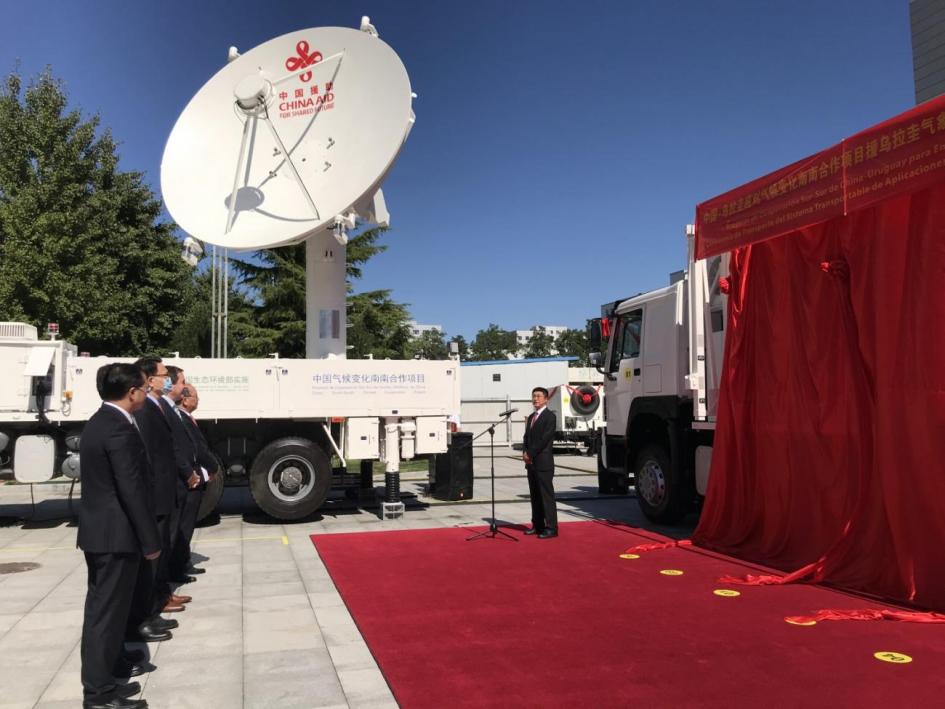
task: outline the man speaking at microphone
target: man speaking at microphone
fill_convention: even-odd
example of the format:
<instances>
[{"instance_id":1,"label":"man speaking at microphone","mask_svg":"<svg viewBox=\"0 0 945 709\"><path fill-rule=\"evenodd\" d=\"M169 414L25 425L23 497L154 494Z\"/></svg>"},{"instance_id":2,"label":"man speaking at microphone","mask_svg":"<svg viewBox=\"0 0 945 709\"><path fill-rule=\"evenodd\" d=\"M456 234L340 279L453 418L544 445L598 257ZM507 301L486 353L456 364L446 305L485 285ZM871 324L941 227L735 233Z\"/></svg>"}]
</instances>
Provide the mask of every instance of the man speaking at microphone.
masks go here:
<instances>
[{"instance_id":1,"label":"man speaking at microphone","mask_svg":"<svg viewBox=\"0 0 945 709\"><path fill-rule=\"evenodd\" d=\"M548 391L542 387L535 387L532 392L532 403L535 410L527 420L523 443L523 457L526 467L532 511L532 528L525 532L528 536L537 534L539 539L553 538L558 535L557 517L553 484L554 469L553 448L553 441L556 429L555 413L547 409Z\"/></svg>"}]
</instances>

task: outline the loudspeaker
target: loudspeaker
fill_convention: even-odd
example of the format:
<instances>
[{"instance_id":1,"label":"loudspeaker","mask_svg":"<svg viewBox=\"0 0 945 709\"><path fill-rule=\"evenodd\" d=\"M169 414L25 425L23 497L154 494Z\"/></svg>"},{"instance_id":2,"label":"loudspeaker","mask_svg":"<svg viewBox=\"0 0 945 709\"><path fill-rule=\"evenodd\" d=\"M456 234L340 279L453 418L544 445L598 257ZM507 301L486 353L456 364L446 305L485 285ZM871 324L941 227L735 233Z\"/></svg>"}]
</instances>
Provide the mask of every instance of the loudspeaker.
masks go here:
<instances>
[{"instance_id":1,"label":"loudspeaker","mask_svg":"<svg viewBox=\"0 0 945 709\"><path fill-rule=\"evenodd\" d=\"M431 490L436 498L451 501L473 498L473 476L472 433L459 432L452 434L451 441L447 453L436 455L434 479L431 483Z\"/></svg>"}]
</instances>

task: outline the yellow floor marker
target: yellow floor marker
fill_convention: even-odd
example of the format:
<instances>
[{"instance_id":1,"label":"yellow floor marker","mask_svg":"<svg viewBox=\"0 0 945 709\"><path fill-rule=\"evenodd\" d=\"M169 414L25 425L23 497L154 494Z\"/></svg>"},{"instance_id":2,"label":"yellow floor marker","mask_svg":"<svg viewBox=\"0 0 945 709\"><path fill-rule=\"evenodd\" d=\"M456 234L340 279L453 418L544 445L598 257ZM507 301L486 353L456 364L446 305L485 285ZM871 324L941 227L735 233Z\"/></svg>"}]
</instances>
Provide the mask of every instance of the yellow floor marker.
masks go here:
<instances>
[{"instance_id":1,"label":"yellow floor marker","mask_svg":"<svg viewBox=\"0 0 945 709\"><path fill-rule=\"evenodd\" d=\"M785 617L785 622L793 625L800 626L813 626L817 624L817 621L813 620L807 621L802 622L802 621L793 620Z\"/></svg>"},{"instance_id":2,"label":"yellow floor marker","mask_svg":"<svg viewBox=\"0 0 945 709\"><path fill-rule=\"evenodd\" d=\"M289 544L288 537L284 535L281 537L283 545L287 545Z\"/></svg>"},{"instance_id":3,"label":"yellow floor marker","mask_svg":"<svg viewBox=\"0 0 945 709\"><path fill-rule=\"evenodd\" d=\"M660 574L668 576L680 576L684 574L683 570L671 569L665 569L660 571Z\"/></svg>"},{"instance_id":4,"label":"yellow floor marker","mask_svg":"<svg viewBox=\"0 0 945 709\"><path fill-rule=\"evenodd\" d=\"M885 662L897 664L906 664L912 662L912 657L901 653L887 651L875 652L874 657L879 660Z\"/></svg>"},{"instance_id":5,"label":"yellow floor marker","mask_svg":"<svg viewBox=\"0 0 945 709\"><path fill-rule=\"evenodd\" d=\"M629 553L622 553L624 554L620 554L620 558L625 559L638 559L641 557L637 554Z\"/></svg>"},{"instance_id":6,"label":"yellow floor marker","mask_svg":"<svg viewBox=\"0 0 945 709\"><path fill-rule=\"evenodd\" d=\"M712 592L716 595L723 597L736 597L741 595L739 591L728 589L717 589Z\"/></svg>"}]
</instances>

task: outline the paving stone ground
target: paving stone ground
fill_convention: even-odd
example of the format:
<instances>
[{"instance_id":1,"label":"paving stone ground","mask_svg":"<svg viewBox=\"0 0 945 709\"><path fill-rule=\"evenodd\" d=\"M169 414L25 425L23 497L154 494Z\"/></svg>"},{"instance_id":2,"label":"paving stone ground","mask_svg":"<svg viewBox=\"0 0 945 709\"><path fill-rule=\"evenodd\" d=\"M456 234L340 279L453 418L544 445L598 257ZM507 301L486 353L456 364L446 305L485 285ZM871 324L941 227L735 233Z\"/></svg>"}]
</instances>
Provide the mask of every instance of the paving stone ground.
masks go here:
<instances>
[{"instance_id":1,"label":"paving stone ground","mask_svg":"<svg viewBox=\"0 0 945 709\"><path fill-rule=\"evenodd\" d=\"M260 513L246 487L228 488L221 503L219 523L197 529L193 551L207 572L184 589L195 598L184 613L174 614L180 624L171 641L148 646L156 670L137 679L143 686L142 695L153 709L184 709L188 707L252 708L397 707L392 694L310 540L311 534L481 525L491 519L489 451L476 450L474 499L451 504L426 496L427 474L405 472L401 486L408 508L401 519L380 520L375 509L363 509L337 491L316 517L297 523L281 523ZM75 547L76 529L70 519L67 484L35 485L31 502L29 485L0 485L0 491L0 564L29 561L40 565L34 570L0 575L0 709L79 707L81 699L79 646L86 579L85 559ZM561 523L591 518L615 519L678 536L690 533L692 524L670 530L647 526L633 497L600 496L597 492L596 459L575 455L557 455L556 492ZM524 471L516 453L503 449L495 457L496 516L500 522L527 523L531 517Z\"/></svg>"}]
</instances>

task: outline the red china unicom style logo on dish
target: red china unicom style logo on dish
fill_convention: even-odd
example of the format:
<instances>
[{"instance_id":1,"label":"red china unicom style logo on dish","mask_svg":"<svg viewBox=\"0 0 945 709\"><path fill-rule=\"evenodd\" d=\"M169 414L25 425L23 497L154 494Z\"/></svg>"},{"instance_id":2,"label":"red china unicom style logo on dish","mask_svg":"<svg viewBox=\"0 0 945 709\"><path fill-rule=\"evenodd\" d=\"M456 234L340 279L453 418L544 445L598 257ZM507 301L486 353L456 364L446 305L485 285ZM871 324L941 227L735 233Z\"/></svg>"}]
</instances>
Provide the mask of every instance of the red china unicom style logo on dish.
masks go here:
<instances>
[{"instance_id":1,"label":"red china unicom style logo on dish","mask_svg":"<svg viewBox=\"0 0 945 709\"><path fill-rule=\"evenodd\" d=\"M310 51L310 44L305 40L300 40L295 47L296 54L288 57L285 61L285 68L291 72L300 72L297 77L308 86L286 87L278 93L279 102L278 107L280 119L289 119L312 115L323 110L330 110L334 108L333 80L328 80L321 83L312 80L314 72L306 69L324 60L323 55L319 50Z\"/></svg>"},{"instance_id":2,"label":"red china unicom style logo on dish","mask_svg":"<svg viewBox=\"0 0 945 709\"><path fill-rule=\"evenodd\" d=\"M316 50L309 54L310 45L306 40L300 40L296 46L296 54L286 59L285 64L287 70L293 72L312 65L322 60L323 56L320 52ZM308 82L312 77L312 71L302 72L299 78L304 82Z\"/></svg>"}]
</instances>

